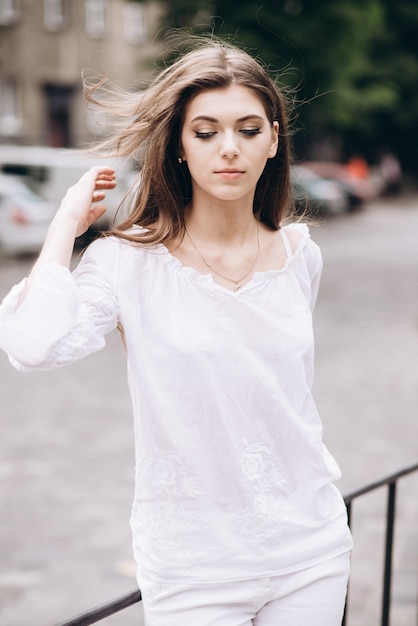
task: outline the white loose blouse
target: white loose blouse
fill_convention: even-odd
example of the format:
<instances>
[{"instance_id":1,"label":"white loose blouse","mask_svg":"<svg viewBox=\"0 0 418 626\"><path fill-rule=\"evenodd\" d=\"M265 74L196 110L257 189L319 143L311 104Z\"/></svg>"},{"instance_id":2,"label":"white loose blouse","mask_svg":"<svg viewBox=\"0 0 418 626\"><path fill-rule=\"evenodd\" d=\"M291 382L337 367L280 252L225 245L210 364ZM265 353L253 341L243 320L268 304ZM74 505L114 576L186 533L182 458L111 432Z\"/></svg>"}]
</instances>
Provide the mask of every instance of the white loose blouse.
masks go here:
<instances>
[{"instance_id":1,"label":"white loose blouse","mask_svg":"<svg viewBox=\"0 0 418 626\"><path fill-rule=\"evenodd\" d=\"M311 393L314 359L312 312L317 295L323 261L318 246L311 240L306 224L294 224L281 229L288 257L283 269L259 272L237 292L227 290L205 275L185 266L162 245L144 247L113 237L98 239L88 248L74 273L54 262L43 267L24 302L16 308L25 280L13 288L0 307L0 347L7 351L14 366L22 370L62 367L104 347L106 334L121 321L126 335L128 378L133 407L135 440L135 491L131 519L134 553L140 575L156 581L228 581L286 573L308 567L350 550L351 542L343 499L333 482L341 476L337 464L323 444L321 423ZM292 252L286 233L295 228L299 237L297 249Z\"/></svg>"}]
</instances>

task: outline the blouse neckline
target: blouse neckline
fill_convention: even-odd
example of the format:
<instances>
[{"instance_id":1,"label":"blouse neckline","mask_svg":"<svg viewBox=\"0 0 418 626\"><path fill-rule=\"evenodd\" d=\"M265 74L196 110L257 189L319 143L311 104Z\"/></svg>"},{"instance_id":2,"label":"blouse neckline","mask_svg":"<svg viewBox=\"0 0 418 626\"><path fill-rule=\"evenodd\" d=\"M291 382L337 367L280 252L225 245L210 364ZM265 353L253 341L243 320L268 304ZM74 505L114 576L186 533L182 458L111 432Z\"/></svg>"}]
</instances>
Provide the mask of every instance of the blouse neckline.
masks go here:
<instances>
[{"instance_id":1,"label":"blouse neckline","mask_svg":"<svg viewBox=\"0 0 418 626\"><path fill-rule=\"evenodd\" d=\"M254 286L286 272L289 267L302 253L310 237L306 224L291 224L285 227L282 227L281 231L287 253L284 265L280 268L263 270L254 272L250 280L243 285L238 291L234 291L219 284L213 279L212 273L203 273L190 266L184 264L174 255L169 250L164 244L158 244L152 247L153 251L161 251L160 256L165 263L192 281L206 284L212 288L231 295L237 297L242 293ZM289 248L288 238L284 228L294 229L292 228L303 228L302 234L294 251Z\"/></svg>"}]
</instances>

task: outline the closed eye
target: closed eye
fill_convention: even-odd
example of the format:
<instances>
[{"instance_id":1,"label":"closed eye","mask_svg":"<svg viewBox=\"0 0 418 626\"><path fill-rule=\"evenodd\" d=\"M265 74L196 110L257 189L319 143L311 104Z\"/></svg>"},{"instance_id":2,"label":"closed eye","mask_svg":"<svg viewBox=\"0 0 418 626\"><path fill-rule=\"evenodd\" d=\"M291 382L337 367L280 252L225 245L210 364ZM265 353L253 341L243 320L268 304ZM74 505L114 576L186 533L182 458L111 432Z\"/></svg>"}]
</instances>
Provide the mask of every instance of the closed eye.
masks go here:
<instances>
[{"instance_id":1,"label":"closed eye","mask_svg":"<svg viewBox=\"0 0 418 626\"><path fill-rule=\"evenodd\" d=\"M260 134L261 130L258 126L257 128L245 129L241 129L241 133L248 137L252 137L258 134Z\"/></svg>"},{"instance_id":2,"label":"closed eye","mask_svg":"<svg viewBox=\"0 0 418 626\"><path fill-rule=\"evenodd\" d=\"M215 135L217 133L214 131L209 131L203 132L195 131L195 137L201 139L208 139Z\"/></svg>"}]
</instances>

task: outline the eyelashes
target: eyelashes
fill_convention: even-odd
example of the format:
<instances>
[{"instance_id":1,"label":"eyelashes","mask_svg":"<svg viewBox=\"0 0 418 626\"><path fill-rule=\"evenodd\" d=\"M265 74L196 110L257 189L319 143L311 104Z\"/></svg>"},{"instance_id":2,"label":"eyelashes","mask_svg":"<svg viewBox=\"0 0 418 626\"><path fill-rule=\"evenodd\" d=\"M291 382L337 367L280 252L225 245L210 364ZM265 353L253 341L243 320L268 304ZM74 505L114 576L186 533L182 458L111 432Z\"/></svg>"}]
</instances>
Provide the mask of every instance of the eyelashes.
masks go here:
<instances>
[{"instance_id":1,"label":"eyelashes","mask_svg":"<svg viewBox=\"0 0 418 626\"><path fill-rule=\"evenodd\" d=\"M211 138L217 134L217 131L204 131L206 132L199 131L195 131L195 138L206 140ZM242 129L238 131L246 137L252 137L257 135L261 133L261 129L258 127L254 128L246 129Z\"/></svg>"},{"instance_id":2,"label":"eyelashes","mask_svg":"<svg viewBox=\"0 0 418 626\"><path fill-rule=\"evenodd\" d=\"M212 131L210 132L203 132L195 131L195 137L199 139L208 139L215 135L216 133Z\"/></svg>"},{"instance_id":3,"label":"eyelashes","mask_svg":"<svg viewBox=\"0 0 418 626\"><path fill-rule=\"evenodd\" d=\"M246 136L251 137L257 135L261 133L261 129L259 128L252 128L250 129L242 129L240 132Z\"/></svg>"}]
</instances>

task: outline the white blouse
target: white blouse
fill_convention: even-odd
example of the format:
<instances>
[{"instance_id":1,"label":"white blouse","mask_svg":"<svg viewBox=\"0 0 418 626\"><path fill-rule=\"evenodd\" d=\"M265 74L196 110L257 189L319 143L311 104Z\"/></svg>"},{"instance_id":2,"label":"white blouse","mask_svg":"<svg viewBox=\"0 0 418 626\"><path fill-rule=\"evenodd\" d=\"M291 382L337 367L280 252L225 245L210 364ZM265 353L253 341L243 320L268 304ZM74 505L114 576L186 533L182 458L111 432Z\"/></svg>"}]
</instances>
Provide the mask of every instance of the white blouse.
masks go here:
<instances>
[{"instance_id":1,"label":"white blouse","mask_svg":"<svg viewBox=\"0 0 418 626\"><path fill-rule=\"evenodd\" d=\"M141 247L113 237L99 239L89 247L74 273L53 262L42 269L23 304L17 310L17 300L25 281L14 287L0 308L0 347L7 351L14 366L22 370L61 367L104 347L106 334L121 321L126 335L129 385L132 398L135 428L136 482L131 521L134 551L139 573L154 580L191 582L233 580L285 573L307 567L350 550L351 542L343 499L333 483L340 476L338 467L322 443L322 427L311 393L314 353L311 311L316 300L322 266L321 254L304 224L293 224L281 230L289 254L284 269L259 272L238 292L229 291L190 267L183 266L164 246ZM296 251L292 253L285 230L296 229L300 237Z\"/></svg>"}]
</instances>

